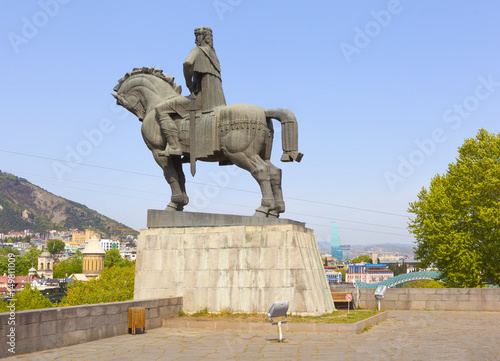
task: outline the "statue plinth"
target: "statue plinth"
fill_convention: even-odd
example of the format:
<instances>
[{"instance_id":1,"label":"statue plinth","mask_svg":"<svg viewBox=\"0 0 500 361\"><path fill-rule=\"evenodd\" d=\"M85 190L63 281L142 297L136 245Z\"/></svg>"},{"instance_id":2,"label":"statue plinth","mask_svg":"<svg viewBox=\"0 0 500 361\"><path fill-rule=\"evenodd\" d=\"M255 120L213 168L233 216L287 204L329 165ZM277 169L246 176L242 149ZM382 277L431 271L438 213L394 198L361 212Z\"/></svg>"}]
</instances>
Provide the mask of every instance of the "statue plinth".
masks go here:
<instances>
[{"instance_id":1,"label":"statue plinth","mask_svg":"<svg viewBox=\"0 0 500 361\"><path fill-rule=\"evenodd\" d=\"M313 231L304 227L303 223L288 220L252 217L149 210L148 215L148 229L141 230L138 242L134 300L183 296L183 312L195 312L206 307L212 312L219 312L230 309L234 312L267 312L273 303L279 301L290 301L289 312L305 315L318 315L335 310ZM225 220L231 224L214 225L217 220Z\"/></svg>"},{"instance_id":2,"label":"statue plinth","mask_svg":"<svg viewBox=\"0 0 500 361\"><path fill-rule=\"evenodd\" d=\"M273 217L254 217L235 215L207 213L193 212L176 212L160 210L153 210L148 210L147 225L148 228L180 227L201 227L224 226L248 226L269 225L290 224L305 227L305 223L292 220Z\"/></svg>"}]
</instances>

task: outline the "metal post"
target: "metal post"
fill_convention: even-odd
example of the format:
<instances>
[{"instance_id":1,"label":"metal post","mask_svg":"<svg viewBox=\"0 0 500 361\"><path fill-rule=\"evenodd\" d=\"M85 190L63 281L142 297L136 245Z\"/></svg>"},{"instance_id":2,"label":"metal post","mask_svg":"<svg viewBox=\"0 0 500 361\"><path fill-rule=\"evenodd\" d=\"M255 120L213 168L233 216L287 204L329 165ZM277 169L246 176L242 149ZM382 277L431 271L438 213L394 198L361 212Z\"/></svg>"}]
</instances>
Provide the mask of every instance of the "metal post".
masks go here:
<instances>
[{"instance_id":1,"label":"metal post","mask_svg":"<svg viewBox=\"0 0 500 361\"><path fill-rule=\"evenodd\" d=\"M279 339L279 342L282 342L282 333L281 326L281 322L278 322Z\"/></svg>"}]
</instances>

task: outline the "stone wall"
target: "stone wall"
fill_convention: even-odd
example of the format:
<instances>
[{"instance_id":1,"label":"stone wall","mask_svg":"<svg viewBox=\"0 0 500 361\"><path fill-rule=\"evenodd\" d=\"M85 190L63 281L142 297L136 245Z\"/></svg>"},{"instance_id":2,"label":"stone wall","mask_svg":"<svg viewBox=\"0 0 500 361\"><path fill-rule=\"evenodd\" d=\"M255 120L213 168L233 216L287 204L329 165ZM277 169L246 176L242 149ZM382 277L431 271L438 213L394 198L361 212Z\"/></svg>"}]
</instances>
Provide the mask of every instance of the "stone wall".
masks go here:
<instances>
[{"instance_id":1,"label":"stone wall","mask_svg":"<svg viewBox=\"0 0 500 361\"><path fill-rule=\"evenodd\" d=\"M129 301L110 303L63 307L15 312L15 325L9 325L10 313L0 313L0 358L15 355L9 351L10 328L15 326L15 354L21 354L73 345L128 333L128 309L132 307L146 307L146 330L161 327L164 319L177 316L182 308L182 297L175 298L135 301Z\"/></svg>"},{"instance_id":2,"label":"stone wall","mask_svg":"<svg viewBox=\"0 0 500 361\"><path fill-rule=\"evenodd\" d=\"M388 310L428 310L465 311L500 311L500 288L475 288L471 289L449 288L388 288L384 298L381 302L381 309ZM372 309L376 308L376 302L374 296L375 289L360 289L360 298L359 307L366 309ZM352 288L336 288L331 291L340 292L352 292L354 300L356 300L356 289Z\"/></svg>"}]
</instances>

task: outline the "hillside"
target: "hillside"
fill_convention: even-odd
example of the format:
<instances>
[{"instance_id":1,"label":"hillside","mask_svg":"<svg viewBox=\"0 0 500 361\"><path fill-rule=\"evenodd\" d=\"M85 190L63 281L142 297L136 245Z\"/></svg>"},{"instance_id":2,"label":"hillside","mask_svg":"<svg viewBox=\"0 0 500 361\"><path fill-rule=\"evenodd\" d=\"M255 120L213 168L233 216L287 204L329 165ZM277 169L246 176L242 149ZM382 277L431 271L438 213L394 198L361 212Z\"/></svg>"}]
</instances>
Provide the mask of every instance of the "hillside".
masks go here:
<instances>
[{"instance_id":1,"label":"hillside","mask_svg":"<svg viewBox=\"0 0 500 361\"><path fill-rule=\"evenodd\" d=\"M376 252L378 256L391 255L397 255L401 257L413 257L414 255L413 248L416 246L412 244L392 244L389 243L385 244L374 244L366 245L362 246L356 245L351 246L350 251L350 259L362 255L366 255L372 252ZM331 253L331 246L329 242L322 241L324 242L318 242L318 246L321 251L327 253Z\"/></svg>"},{"instance_id":2,"label":"hillside","mask_svg":"<svg viewBox=\"0 0 500 361\"><path fill-rule=\"evenodd\" d=\"M91 228L99 233L104 237L121 236L131 233L114 230L130 228L122 224L100 214L84 205L57 196L31 183L25 179L0 171L0 233L6 233L13 230L19 231L29 229L39 233L48 230L64 230L76 228L80 230ZM29 218L23 218L22 214L25 209L29 214Z\"/></svg>"}]
</instances>

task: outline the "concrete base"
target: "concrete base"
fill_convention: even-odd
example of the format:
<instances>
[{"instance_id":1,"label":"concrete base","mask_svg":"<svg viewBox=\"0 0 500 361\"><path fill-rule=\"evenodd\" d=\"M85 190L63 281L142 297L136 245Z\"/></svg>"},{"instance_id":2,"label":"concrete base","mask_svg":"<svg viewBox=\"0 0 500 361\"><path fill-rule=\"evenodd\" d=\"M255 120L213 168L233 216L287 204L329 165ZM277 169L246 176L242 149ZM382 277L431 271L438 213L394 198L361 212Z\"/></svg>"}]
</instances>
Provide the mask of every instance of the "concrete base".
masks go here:
<instances>
[{"instance_id":1,"label":"concrete base","mask_svg":"<svg viewBox=\"0 0 500 361\"><path fill-rule=\"evenodd\" d=\"M138 300L174 296L183 296L183 312L195 312L207 307L210 312L220 312L229 309L234 312L256 312L267 313L274 302L281 301L290 301L289 312L307 315L318 315L331 312L334 307L313 231L304 227L291 224L282 225L154 228L141 231L138 242L134 299Z\"/></svg>"},{"instance_id":2,"label":"concrete base","mask_svg":"<svg viewBox=\"0 0 500 361\"><path fill-rule=\"evenodd\" d=\"M148 228L183 227L203 227L236 226L250 226L267 225L292 224L304 227L305 223L287 219L271 217L256 217L236 215L220 214L193 212L177 212L161 210L152 210L148 210L147 223Z\"/></svg>"}]
</instances>

